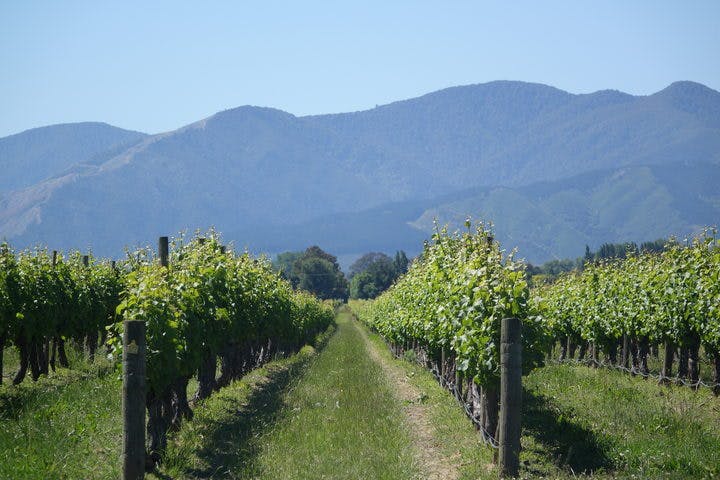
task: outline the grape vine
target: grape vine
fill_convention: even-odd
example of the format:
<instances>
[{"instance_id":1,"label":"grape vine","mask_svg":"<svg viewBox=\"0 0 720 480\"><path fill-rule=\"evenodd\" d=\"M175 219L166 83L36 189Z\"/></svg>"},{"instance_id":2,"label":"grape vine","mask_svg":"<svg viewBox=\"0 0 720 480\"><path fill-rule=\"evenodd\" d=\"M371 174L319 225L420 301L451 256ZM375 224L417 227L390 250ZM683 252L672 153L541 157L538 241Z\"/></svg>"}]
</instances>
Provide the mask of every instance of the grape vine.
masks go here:
<instances>
[{"instance_id":1,"label":"grape vine","mask_svg":"<svg viewBox=\"0 0 720 480\"><path fill-rule=\"evenodd\" d=\"M541 364L544 357L546 338L543 321L531 299L522 263L515 261L512 253L507 256L482 223L473 232L467 223L468 231L462 234L449 234L446 229L437 230L419 258L399 281L373 302L356 302L352 304L356 315L394 345L413 347L417 346L426 351L433 361L440 363L447 358L451 368L441 374L468 382L468 389L480 389L479 396L483 401L478 416L484 420L483 428L494 437L497 424L498 403L500 326L502 318L517 317L523 321L523 367L526 372Z\"/></svg>"}]
</instances>

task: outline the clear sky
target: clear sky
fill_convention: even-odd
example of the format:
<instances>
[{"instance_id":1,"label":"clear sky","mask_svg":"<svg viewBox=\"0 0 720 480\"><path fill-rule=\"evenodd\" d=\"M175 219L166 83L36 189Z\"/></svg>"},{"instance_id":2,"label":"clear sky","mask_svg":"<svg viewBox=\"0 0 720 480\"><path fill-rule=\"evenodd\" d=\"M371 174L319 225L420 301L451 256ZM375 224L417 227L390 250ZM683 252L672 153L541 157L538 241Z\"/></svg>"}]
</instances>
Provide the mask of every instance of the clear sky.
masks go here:
<instances>
[{"instance_id":1,"label":"clear sky","mask_svg":"<svg viewBox=\"0 0 720 480\"><path fill-rule=\"evenodd\" d=\"M451 86L505 79L546 83L577 94L612 88L635 94L650 94L677 80L694 80L720 91L720 1L459 1L386 0L344 1L144 1L0 0L0 137L56 122L99 121L150 133L171 130L221 110L247 104L276 107L298 115L359 110Z\"/></svg>"}]
</instances>

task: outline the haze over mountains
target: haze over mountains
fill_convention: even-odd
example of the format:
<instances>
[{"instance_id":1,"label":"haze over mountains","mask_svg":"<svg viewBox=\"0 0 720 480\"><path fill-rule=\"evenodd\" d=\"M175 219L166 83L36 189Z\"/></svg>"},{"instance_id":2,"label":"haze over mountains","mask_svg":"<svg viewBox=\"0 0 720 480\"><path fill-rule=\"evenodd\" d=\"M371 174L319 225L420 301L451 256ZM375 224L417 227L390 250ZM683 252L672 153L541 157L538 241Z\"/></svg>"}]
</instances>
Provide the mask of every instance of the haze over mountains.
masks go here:
<instances>
[{"instance_id":1,"label":"haze over mountains","mask_svg":"<svg viewBox=\"0 0 720 480\"><path fill-rule=\"evenodd\" d=\"M156 236L213 225L239 246L257 251L276 252L317 244L338 255L358 254L372 250L417 252L433 227L433 218L459 226L466 216L494 222L498 238L508 249L517 246L522 257L534 262L581 255L587 243L593 248L604 242L653 239L671 234L686 235L720 220L720 93L699 84L680 81L651 96L634 96L611 90L578 96L545 85L505 81L451 88L361 112L303 117L268 108L244 107L228 110L172 132L149 136L101 124L57 125L0 138L0 236L19 248L41 242L53 248L92 248L97 254L119 256L124 245L153 243Z\"/></svg>"}]
</instances>

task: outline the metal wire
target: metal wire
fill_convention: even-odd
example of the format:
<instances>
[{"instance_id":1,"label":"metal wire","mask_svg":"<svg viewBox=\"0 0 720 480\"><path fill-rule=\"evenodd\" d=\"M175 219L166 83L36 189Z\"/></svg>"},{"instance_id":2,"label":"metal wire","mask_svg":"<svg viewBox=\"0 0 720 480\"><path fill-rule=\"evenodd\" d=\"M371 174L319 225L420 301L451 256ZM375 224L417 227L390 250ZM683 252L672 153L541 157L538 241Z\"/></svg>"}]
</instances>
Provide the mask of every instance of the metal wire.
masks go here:
<instances>
[{"instance_id":1,"label":"metal wire","mask_svg":"<svg viewBox=\"0 0 720 480\"><path fill-rule=\"evenodd\" d=\"M447 381L439 371L436 364L434 362L429 369L435 378L441 386L450 392L464 411L466 415L473 423L479 431L482 442L490 446L495 449L499 449L499 444L491 434L486 430L482 424L476 417L472 411L468 403L464 401L456 383ZM427 368L427 356L425 351L420 349L420 353L417 358L419 359L421 354L426 362L416 361L417 364ZM402 358L397 354L390 348L391 352L395 358Z\"/></svg>"},{"instance_id":2,"label":"metal wire","mask_svg":"<svg viewBox=\"0 0 720 480\"><path fill-rule=\"evenodd\" d=\"M551 359L546 363L563 364L571 364L587 366L594 365L599 367L618 370L645 378L652 378L661 381L667 381L697 389L702 386L713 389L720 388L720 383L715 383L709 384L701 380L695 382L691 382L677 376L673 377L665 377L661 375L656 375L649 372L645 373L635 368L628 368L621 365L615 365L606 363L602 361L589 360L585 361L570 359L560 360ZM487 431L481 422L477 419L470 406L463 398L461 393L458 388L456 382L449 382L438 369L437 363L433 362L429 369L435 378L441 386L450 392L464 411L466 415L473 423L480 433L481 439L485 444L490 445L493 449L498 449L499 445L494 436ZM416 363L426 368L429 362L425 350L420 350ZM390 350L395 358L402 358L391 349ZM421 355L424 361L420 361Z\"/></svg>"},{"instance_id":3,"label":"metal wire","mask_svg":"<svg viewBox=\"0 0 720 480\"><path fill-rule=\"evenodd\" d=\"M440 385L450 391L463 409L467 417L473 422L480 432L482 441L487 444L496 449L499 448L499 445L492 435L487 431L479 420L475 416L471 409L469 404L463 400L456 383L450 383L446 381L442 374L438 371L436 366L432 365L431 371Z\"/></svg>"},{"instance_id":4,"label":"metal wire","mask_svg":"<svg viewBox=\"0 0 720 480\"><path fill-rule=\"evenodd\" d=\"M720 388L720 383L713 383L709 384L700 379L696 382L691 382L677 376L669 377L653 374L649 372L645 373L640 370L635 368L628 368L621 365L608 364L603 361L591 360L587 360L565 359L561 360L557 359L549 359L549 363L558 364L568 364L588 366L594 365L600 367L617 370L646 378L650 378L662 381L672 382L678 385L682 385L696 389L702 386L713 389Z\"/></svg>"}]
</instances>

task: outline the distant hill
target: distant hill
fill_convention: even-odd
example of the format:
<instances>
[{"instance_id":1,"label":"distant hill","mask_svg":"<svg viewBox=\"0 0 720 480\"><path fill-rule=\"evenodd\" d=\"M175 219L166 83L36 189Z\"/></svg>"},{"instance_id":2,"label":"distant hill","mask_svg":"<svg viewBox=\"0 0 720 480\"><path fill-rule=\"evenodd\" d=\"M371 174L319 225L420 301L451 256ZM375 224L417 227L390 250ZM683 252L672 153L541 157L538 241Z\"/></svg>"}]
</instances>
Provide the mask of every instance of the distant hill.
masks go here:
<instances>
[{"instance_id":1,"label":"distant hill","mask_svg":"<svg viewBox=\"0 0 720 480\"><path fill-rule=\"evenodd\" d=\"M553 259L577 257L583 255L585 244L596 250L604 242L643 241L655 237L684 236L699 233L703 227L720 224L720 190L716 187L720 174L720 165L700 164L694 165L668 164L655 166L629 167L587 174L554 182L544 182L518 187L480 187L437 198L389 204L365 211L332 215L301 224L267 228L248 233L244 237L249 244L265 244L270 250L297 249L319 239L329 251L362 253L366 251L393 251L399 248L416 255L422 247L422 242L431 236L436 223L441 226L447 224L453 229L463 230L466 218L493 223L497 239L509 250L517 246L520 256L537 263Z\"/></svg>"},{"instance_id":2,"label":"distant hill","mask_svg":"<svg viewBox=\"0 0 720 480\"><path fill-rule=\"evenodd\" d=\"M146 135L141 133L125 130L102 123L89 123L80 123L56 125L34 129L0 139L0 168L3 173L0 177L0 193L27 187L62 173L75 164L90 163L98 163L107 160L108 156L123 150Z\"/></svg>"},{"instance_id":3,"label":"distant hill","mask_svg":"<svg viewBox=\"0 0 720 480\"><path fill-rule=\"evenodd\" d=\"M464 217L491 218L506 246L519 245L521 255L534 261L575 254L578 242L594 245L607 241L650 238L689 231L697 225L719 223L713 188L703 190L702 202L691 201L694 182L720 183L720 93L693 82L678 82L651 96L633 96L612 90L577 96L545 85L503 81L448 89L362 112L302 117L271 109L247 106L225 111L172 132L134 139L127 148L112 146L94 155L95 161L77 156L79 163L60 174L0 197L0 235L21 246L41 242L57 247L91 247L100 254L117 254L124 245L153 242L157 235L214 225L230 239L256 250L274 252L316 243L338 255L416 245L426 236L433 216L452 222ZM0 162L18 163L19 154L2 154Z\"/></svg>"}]
</instances>

